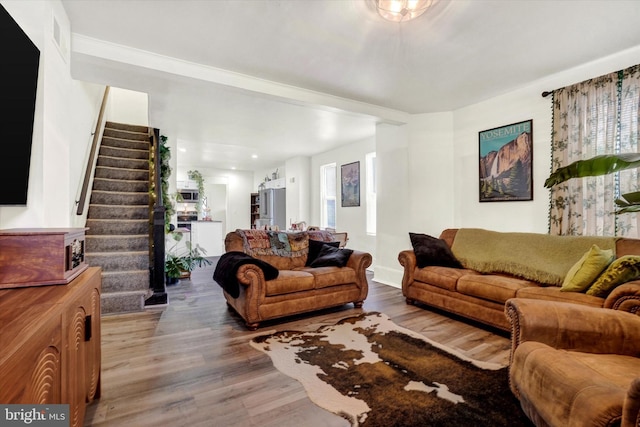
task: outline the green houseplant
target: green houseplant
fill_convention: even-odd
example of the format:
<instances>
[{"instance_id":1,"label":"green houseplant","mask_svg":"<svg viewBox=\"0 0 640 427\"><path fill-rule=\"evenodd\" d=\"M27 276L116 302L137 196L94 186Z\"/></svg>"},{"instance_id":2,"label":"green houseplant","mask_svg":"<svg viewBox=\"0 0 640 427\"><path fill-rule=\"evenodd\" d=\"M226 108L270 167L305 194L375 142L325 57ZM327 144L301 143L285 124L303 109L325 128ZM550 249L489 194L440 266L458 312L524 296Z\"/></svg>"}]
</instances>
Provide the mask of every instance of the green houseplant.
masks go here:
<instances>
[{"instance_id":1,"label":"green houseplant","mask_svg":"<svg viewBox=\"0 0 640 427\"><path fill-rule=\"evenodd\" d=\"M600 155L590 159L580 160L563 167L559 168L550 175L545 182L545 187L549 188L573 178L592 176L599 176L624 170L640 167L640 153L626 153L622 154ZM615 203L618 207L617 213L640 212L640 191L622 194L620 198L616 199Z\"/></svg>"},{"instance_id":2,"label":"green houseplant","mask_svg":"<svg viewBox=\"0 0 640 427\"><path fill-rule=\"evenodd\" d=\"M185 241L185 248L180 252L177 248L180 239L177 240L173 247L167 252L165 262L165 271L169 283L175 283L180 278L189 277L192 270L196 268L212 264L211 261L205 258L206 252L203 248L198 245L194 245L189 241Z\"/></svg>"},{"instance_id":3,"label":"green houseplant","mask_svg":"<svg viewBox=\"0 0 640 427\"><path fill-rule=\"evenodd\" d=\"M170 148L167 145L167 137L161 134L159 147L160 159L160 180L163 204L165 208L165 234L170 232L171 219L175 213L175 206L172 199L169 195L169 179L172 169L169 163L171 156Z\"/></svg>"},{"instance_id":4,"label":"green houseplant","mask_svg":"<svg viewBox=\"0 0 640 427\"><path fill-rule=\"evenodd\" d=\"M202 174L197 170L188 170L188 178L196 182L197 183L199 196L196 206L196 211L201 214L203 197L205 197L204 188L204 178Z\"/></svg>"}]
</instances>

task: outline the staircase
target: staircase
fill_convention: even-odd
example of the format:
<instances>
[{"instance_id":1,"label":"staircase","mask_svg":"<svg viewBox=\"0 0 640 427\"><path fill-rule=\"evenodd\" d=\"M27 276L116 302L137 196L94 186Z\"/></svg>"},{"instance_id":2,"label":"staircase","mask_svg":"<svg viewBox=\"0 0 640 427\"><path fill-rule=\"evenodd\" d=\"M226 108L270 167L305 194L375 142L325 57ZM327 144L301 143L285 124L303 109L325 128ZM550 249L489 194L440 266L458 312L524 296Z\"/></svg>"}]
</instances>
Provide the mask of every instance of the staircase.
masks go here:
<instances>
[{"instance_id":1,"label":"staircase","mask_svg":"<svg viewBox=\"0 0 640 427\"><path fill-rule=\"evenodd\" d=\"M105 126L95 172L86 225L88 228L85 239L85 257L89 266L102 266L102 314L140 311L144 309L145 299L151 295L150 286L149 233L150 228L149 211L149 131L148 127L107 122Z\"/></svg>"}]
</instances>

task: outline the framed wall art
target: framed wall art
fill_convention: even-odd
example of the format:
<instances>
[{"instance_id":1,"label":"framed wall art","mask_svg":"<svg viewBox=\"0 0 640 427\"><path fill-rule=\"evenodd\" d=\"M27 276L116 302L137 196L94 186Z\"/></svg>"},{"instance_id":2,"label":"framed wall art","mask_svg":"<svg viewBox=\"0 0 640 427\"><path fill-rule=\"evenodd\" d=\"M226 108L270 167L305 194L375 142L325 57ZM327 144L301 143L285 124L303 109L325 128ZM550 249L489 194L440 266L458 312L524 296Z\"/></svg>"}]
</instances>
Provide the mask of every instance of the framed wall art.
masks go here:
<instances>
[{"instance_id":1,"label":"framed wall art","mask_svg":"<svg viewBox=\"0 0 640 427\"><path fill-rule=\"evenodd\" d=\"M528 201L533 199L533 120L528 120L479 132L479 202L505 201Z\"/></svg>"},{"instance_id":2,"label":"framed wall art","mask_svg":"<svg viewBox=\"0 0 640 427\"><path fill-rule=\"evenodd\" d=\"M349 207L360 206L360 161L351 163L341 166L341 207Z\"/></svg>"}]
</instances>

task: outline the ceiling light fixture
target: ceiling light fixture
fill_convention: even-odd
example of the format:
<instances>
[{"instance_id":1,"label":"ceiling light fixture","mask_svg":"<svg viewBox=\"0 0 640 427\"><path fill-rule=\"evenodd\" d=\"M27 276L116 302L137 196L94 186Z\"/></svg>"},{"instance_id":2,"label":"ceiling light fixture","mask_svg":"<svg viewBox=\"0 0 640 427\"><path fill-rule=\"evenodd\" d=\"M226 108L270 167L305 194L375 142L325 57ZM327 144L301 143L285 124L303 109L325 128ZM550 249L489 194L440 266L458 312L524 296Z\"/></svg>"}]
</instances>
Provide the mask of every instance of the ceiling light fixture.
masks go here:
<instances>
[{"instance_id":1,"label":"ceiling light fixture","mask_svg":"<svg viewBox=\"0 0 640 427\"><path fill-rule=\"evenodd\" d=\"M435 0L375 0L375 3L378 14L387 20L394 22L405 22L416 18L421 15L430 7L435 3Z\"/></svg>"}]
</instances>

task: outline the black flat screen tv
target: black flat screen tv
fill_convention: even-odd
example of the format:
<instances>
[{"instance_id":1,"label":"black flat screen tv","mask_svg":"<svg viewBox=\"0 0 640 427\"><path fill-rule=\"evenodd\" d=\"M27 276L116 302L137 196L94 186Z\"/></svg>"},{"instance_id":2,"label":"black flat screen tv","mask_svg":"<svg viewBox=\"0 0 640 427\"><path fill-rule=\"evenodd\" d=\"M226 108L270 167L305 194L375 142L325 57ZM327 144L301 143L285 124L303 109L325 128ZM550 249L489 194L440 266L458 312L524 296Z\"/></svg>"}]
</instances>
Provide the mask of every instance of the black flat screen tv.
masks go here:
<instances>
[{"instance_id":1,"label":"black flat screen tv","mask_svg":"<svg viewBox=\"0 0 640 427\"><path fill-rule=\"evenodd\" d=\"M31 156L40 51L2 5L0 6L0 76L0 206L26 206Z\"/></svg>"}]
</instances>

